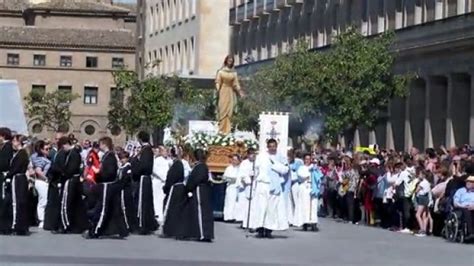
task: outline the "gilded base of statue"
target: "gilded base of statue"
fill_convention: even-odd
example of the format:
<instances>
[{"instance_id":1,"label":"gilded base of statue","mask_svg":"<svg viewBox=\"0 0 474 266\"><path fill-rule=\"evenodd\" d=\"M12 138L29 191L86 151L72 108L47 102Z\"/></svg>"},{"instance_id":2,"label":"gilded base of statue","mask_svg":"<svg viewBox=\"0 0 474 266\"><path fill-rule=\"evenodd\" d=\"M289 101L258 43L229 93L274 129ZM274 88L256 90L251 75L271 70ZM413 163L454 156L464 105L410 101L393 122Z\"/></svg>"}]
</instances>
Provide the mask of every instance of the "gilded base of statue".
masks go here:
<instances>
[{"instance_id":1,"label":"gilded base of statue","mask_svg":"<svg viewBox=\"0 0 474 266\"><path fill-rule=\"evenodd\" d=\"M216 173L224 173L225 169L230 163L230 157L234 154L238 154L244 156L246 152L245 146L231 145L233 146L210 146L208 149L208 155L207 164L211 172Z\"/></svg>"}]
</instances>

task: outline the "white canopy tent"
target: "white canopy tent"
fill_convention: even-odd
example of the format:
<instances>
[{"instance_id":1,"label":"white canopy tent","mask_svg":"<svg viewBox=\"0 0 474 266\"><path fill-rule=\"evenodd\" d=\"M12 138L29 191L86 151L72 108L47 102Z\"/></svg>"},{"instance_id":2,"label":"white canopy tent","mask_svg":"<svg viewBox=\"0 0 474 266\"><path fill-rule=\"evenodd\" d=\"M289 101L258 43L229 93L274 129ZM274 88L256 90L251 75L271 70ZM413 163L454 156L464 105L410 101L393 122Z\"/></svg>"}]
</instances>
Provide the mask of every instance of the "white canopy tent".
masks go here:
<instances>
[{"instance_id":1,"label":"white canopy tent","mask_svg":"<svg viewBox=\"0 0 474 266\"><path fill-rule=\"evenodd\" d=\"M21 97L17 81L15 80L0 80L0 127L8 127L13 131L22 134L28 134L28 129L25 116L23 109Z\"/></svg>"}]
</instances>

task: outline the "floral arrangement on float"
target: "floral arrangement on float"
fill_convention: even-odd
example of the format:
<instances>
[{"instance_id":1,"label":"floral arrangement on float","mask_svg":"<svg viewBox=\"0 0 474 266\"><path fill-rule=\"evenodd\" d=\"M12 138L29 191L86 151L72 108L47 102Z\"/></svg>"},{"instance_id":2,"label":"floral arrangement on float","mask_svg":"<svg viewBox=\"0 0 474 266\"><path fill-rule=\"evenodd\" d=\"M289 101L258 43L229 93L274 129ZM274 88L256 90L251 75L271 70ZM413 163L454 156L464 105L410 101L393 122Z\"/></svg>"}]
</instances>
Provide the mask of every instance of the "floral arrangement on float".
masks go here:
<instances>
[{"instance_id":1,"label":"floral arrangement on float","mask_svg":"<svg viewBox=\"0 0 474 266\"><path fill-rule=\"evenodd\" d=\"M258 150L259 144L253 133L247 132L242 132L227 134L215 134L203 132L194 132L194 133L186 135L173 134L172 138L168 139L164 144L168 146L177 145L183 146L185 150L191 151L197 149L202 149L208 151L208 158L207 163L212 172L223 172L230 162L230 156L234 154L238 154L244 157L248 149L252 148L253 149Z\"/></svg>"},{"instance_id":2,"label":"floral arrangement on float","mask_svg":"<svg viewBox=\"0 0 474 266\"><path fill-rule=\"evenodd\" d=\"M191 135L184 136L183 141L185 145L189 145L193 149L198 149L198 148L206 150L213 146L218 146L222 147L235 146L242 147L246 149L252 148L253 149L258 149L258 141L254 139L243 138L237 137L232 134L223 135L225 134L215 134L213 135L202 132L198 132Z\"/></svg>"}]
</instances>

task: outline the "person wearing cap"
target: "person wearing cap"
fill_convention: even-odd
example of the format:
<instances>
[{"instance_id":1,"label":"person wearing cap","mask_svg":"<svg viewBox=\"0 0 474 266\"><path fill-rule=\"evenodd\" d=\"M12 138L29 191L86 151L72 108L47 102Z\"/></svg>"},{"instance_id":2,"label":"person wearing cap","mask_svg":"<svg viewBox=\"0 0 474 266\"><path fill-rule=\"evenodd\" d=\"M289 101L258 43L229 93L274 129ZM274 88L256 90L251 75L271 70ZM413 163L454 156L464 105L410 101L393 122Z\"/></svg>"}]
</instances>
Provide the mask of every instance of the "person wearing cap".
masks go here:
<instances>
[{"instance_id":1,"label":"person wearing cap","mask_svg":"<svg viewBox=\"0 0 474 266\"><path fill-rule=\"evenodd\" d=\"M467 225L468 233L472 235L474 232L474 175L470 175L466 180L466 184L465 187L458 189L455 194L453 200L455 207L461 209L463 213L464 219Z\"/></svg>"}]
</instances>

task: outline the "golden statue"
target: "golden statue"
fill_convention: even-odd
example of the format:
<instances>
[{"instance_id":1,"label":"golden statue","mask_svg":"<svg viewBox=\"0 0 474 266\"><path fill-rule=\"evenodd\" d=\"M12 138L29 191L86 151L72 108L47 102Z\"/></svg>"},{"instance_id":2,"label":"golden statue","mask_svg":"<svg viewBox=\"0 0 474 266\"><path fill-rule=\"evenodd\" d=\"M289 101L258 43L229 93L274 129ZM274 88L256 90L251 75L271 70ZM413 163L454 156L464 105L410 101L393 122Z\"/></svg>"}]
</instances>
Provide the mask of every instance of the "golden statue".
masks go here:
<instances>
[{"instance_id":1,"label":"golden statue","mask_svg":"<svg viewBox=\"0 0 474 266\"><path fill-rule=\"evenodd\" d=\"M216 88L218 92L218 116L219 132L225 134L231 133L231 121L233 114L235 106L237 103L237 95L243 97L244 95L240 87L237 73L234 68L234 59L231 55L227 55L224 61L224 66L218 70L216 77Z\"/></svg>"}]
</instances>

